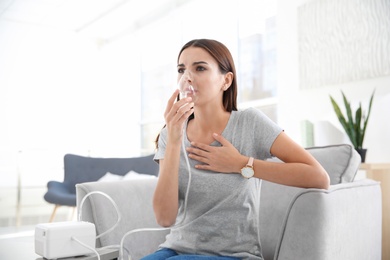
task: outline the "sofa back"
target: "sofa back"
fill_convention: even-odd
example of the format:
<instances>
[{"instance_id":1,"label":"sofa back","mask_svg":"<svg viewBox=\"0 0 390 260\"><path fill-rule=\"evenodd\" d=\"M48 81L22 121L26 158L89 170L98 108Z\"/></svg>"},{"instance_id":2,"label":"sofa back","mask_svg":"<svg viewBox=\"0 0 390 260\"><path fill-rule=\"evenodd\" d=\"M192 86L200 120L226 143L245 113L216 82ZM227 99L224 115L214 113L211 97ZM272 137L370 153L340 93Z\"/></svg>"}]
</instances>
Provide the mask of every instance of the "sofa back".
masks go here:
<instances>
[{"instance_id":1,"label":"sofa back","mask_svg":"<svg viewBox=\"0 0 390 260\"><path fill-rule=\"evenodd\" d=\"M262 181L261 193L260 216L260 232L262 249L263 255L265 259L273 259L280 237L283 231L283 224L294 200L299 193L304 189L281 185L265 181ZM331 185L353 181L361 162L360 156L351 145L345 144L307 148L307 149L320 163L328 173L330 177Z\"/></svg>"},{"instance_id":2,"label":"sofa back","mask_svg":"<svg viewBox=\"0 0 390 260\"><path fill-rule=\"evenodd\" d=\"M71 192L75 192L75 185L79 183L88 182L93 182L98 180L108 172L118 175L124 176L126 174L130 171L134 171L140 173L158 176L158 164L153 159L153 155L139 157L125 158L105 158L87 157L71 154L66 154L64 157L64 182L72 189Z\"/></svg>"}]
</instances>

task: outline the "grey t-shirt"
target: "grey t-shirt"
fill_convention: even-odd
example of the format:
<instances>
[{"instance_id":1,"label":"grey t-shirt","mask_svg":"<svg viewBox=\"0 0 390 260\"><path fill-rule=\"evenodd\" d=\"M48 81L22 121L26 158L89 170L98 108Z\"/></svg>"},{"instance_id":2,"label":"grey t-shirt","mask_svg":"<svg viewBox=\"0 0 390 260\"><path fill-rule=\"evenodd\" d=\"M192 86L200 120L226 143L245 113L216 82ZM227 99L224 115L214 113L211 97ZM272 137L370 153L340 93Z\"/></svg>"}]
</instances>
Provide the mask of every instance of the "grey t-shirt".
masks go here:
<instances>
[{"instance_id":1,"label":"grey t-shirt","mask_svg":"<svg viewBox=\"0 0 390 260\"><path fill-rule=\"evenodd\" d=\"M171 248L179 253L230 256L245 259L262 259L259 233L258 228L261 180L256 178L246 179L237 173L229 174L195 169L195 165L201 163L194 160L189 159L191 170L191 180L188 198L186 215L183 223L176 227L172 227L171 232L167 235L166 240L160 247ZM222 133L223 137L233 144L241 154L263 160L271 157L270 149L277 136L281 133L282 129L257 109L251 108L244 110L232 112L226 127ZM180 223L184 213L184 201L189 177L189 173L183 151L180 158L179 181L179 210L176 223ZM164 159L167 135L166 127L160 132L159 147L154 158L155 160ZM189 140L184 133L185 147L191 146ZM215 141L210 145L221 146L220 142Z\"/></svg>"}]
</instances>

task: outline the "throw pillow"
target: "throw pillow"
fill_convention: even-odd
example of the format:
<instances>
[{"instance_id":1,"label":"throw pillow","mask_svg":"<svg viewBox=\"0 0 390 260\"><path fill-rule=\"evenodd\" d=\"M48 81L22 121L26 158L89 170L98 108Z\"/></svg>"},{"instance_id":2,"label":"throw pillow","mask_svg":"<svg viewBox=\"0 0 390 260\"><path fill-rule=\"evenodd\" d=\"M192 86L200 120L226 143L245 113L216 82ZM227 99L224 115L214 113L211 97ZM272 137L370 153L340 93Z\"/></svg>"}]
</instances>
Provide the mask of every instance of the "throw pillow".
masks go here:
<instances>
[{"instance_id":1,"label":"throw pillow","mask_svg":"<svg viewBox=\"0 0 390 260\"><path fill-rule=\"evenodd\" d=\"M314 147L306 148L318 161L324 168L328 172L330 179L330 185L341 183L353 182L357 172L361 161L360 157L352 146L348 144L340 144L338 145L332 145L320 147Z\"/></svg>"},{"instance_id":2,"label":"throw pillow","mask_svg":"<svg viewBox=\"0 0 390 260\"><path fill-rule=\"evenodd\" d=\"M341 144L337 145L321 146L305 148L321 165L322 165L329 175L331 185L342 183L353 182L354 179L361 161L360 157L352 146L348 144ZM267 160L269 161L278 162L283 162L275 157L273 158Z\"/></svg>"},{"instance_id":3,"label":"throw pillow","mask_svg":"<svg viewBox=\"0 0 390 260\"><path fill-rule=\"evenodd\" d=\"M147 174L138 173L134 171L131 171L129 172L125 175L123 176L122 180L128 180L143 179L156 178L156 176Z\"/></svg>"},{"instance_id":4,"label":"throw pillow","mask_svg":"<svg viewBox=\"0 0 390 260\"><path fill-rule=\"evenodd\" d=\"M109 172L106 173L106 174L96 181L100 182L104 182L117 181L122 179L123 177L119 175L114 174Z\"/></svg>"}]
</instances>

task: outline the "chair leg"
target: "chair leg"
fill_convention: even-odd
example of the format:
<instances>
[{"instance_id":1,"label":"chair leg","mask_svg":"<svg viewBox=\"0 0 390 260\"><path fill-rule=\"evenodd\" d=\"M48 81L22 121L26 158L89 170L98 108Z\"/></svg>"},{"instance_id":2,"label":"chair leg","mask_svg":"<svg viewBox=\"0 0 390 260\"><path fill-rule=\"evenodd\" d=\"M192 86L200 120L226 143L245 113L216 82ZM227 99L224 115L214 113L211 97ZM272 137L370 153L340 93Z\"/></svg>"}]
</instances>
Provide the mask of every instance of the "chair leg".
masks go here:
<instances>
[{"instance_id":1,"label":"chair leg","mask_svg":"<svg viewBox=\"0 0 390 260\"><path fill-rule=\"evenodd\" d=\"M72 212L69 219L71 221L75 220L74 219L76 208L77 207L72 207Z\"/></svg>"},{"instance_id":2,"label":"chair leg","mask_svg":"<svg viewBox=\"0 0 390 260\"><path fill-rule=\"evenodd\" d=\"M57 208L58 210L59 205L55 205L55 206L51 215L49 222L53 222L54 218L56 214Z\"/></svg>"}]
</instances>

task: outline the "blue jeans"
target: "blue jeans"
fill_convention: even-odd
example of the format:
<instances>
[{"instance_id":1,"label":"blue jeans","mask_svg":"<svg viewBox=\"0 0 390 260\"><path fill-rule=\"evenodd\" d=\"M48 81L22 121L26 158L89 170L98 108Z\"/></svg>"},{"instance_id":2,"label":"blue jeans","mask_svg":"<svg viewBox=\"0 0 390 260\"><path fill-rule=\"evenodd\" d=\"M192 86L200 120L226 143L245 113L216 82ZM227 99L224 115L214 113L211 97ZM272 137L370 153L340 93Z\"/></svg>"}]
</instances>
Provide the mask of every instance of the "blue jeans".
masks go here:
<instances>
[{"instance_id":1,"label":"blue jeans","mask_svg":"<svg viewBox=\"0 0 390 260\"><path fill-rule=\"evenodd\" d=\"M167 259L172 260L239 260L239 258L223 256L211 256L191 254L179 254L173 250L166 248L162 248L154 253L146 256L141 259L142 260L163 260Z\"/></svg>"}]
</instances>

